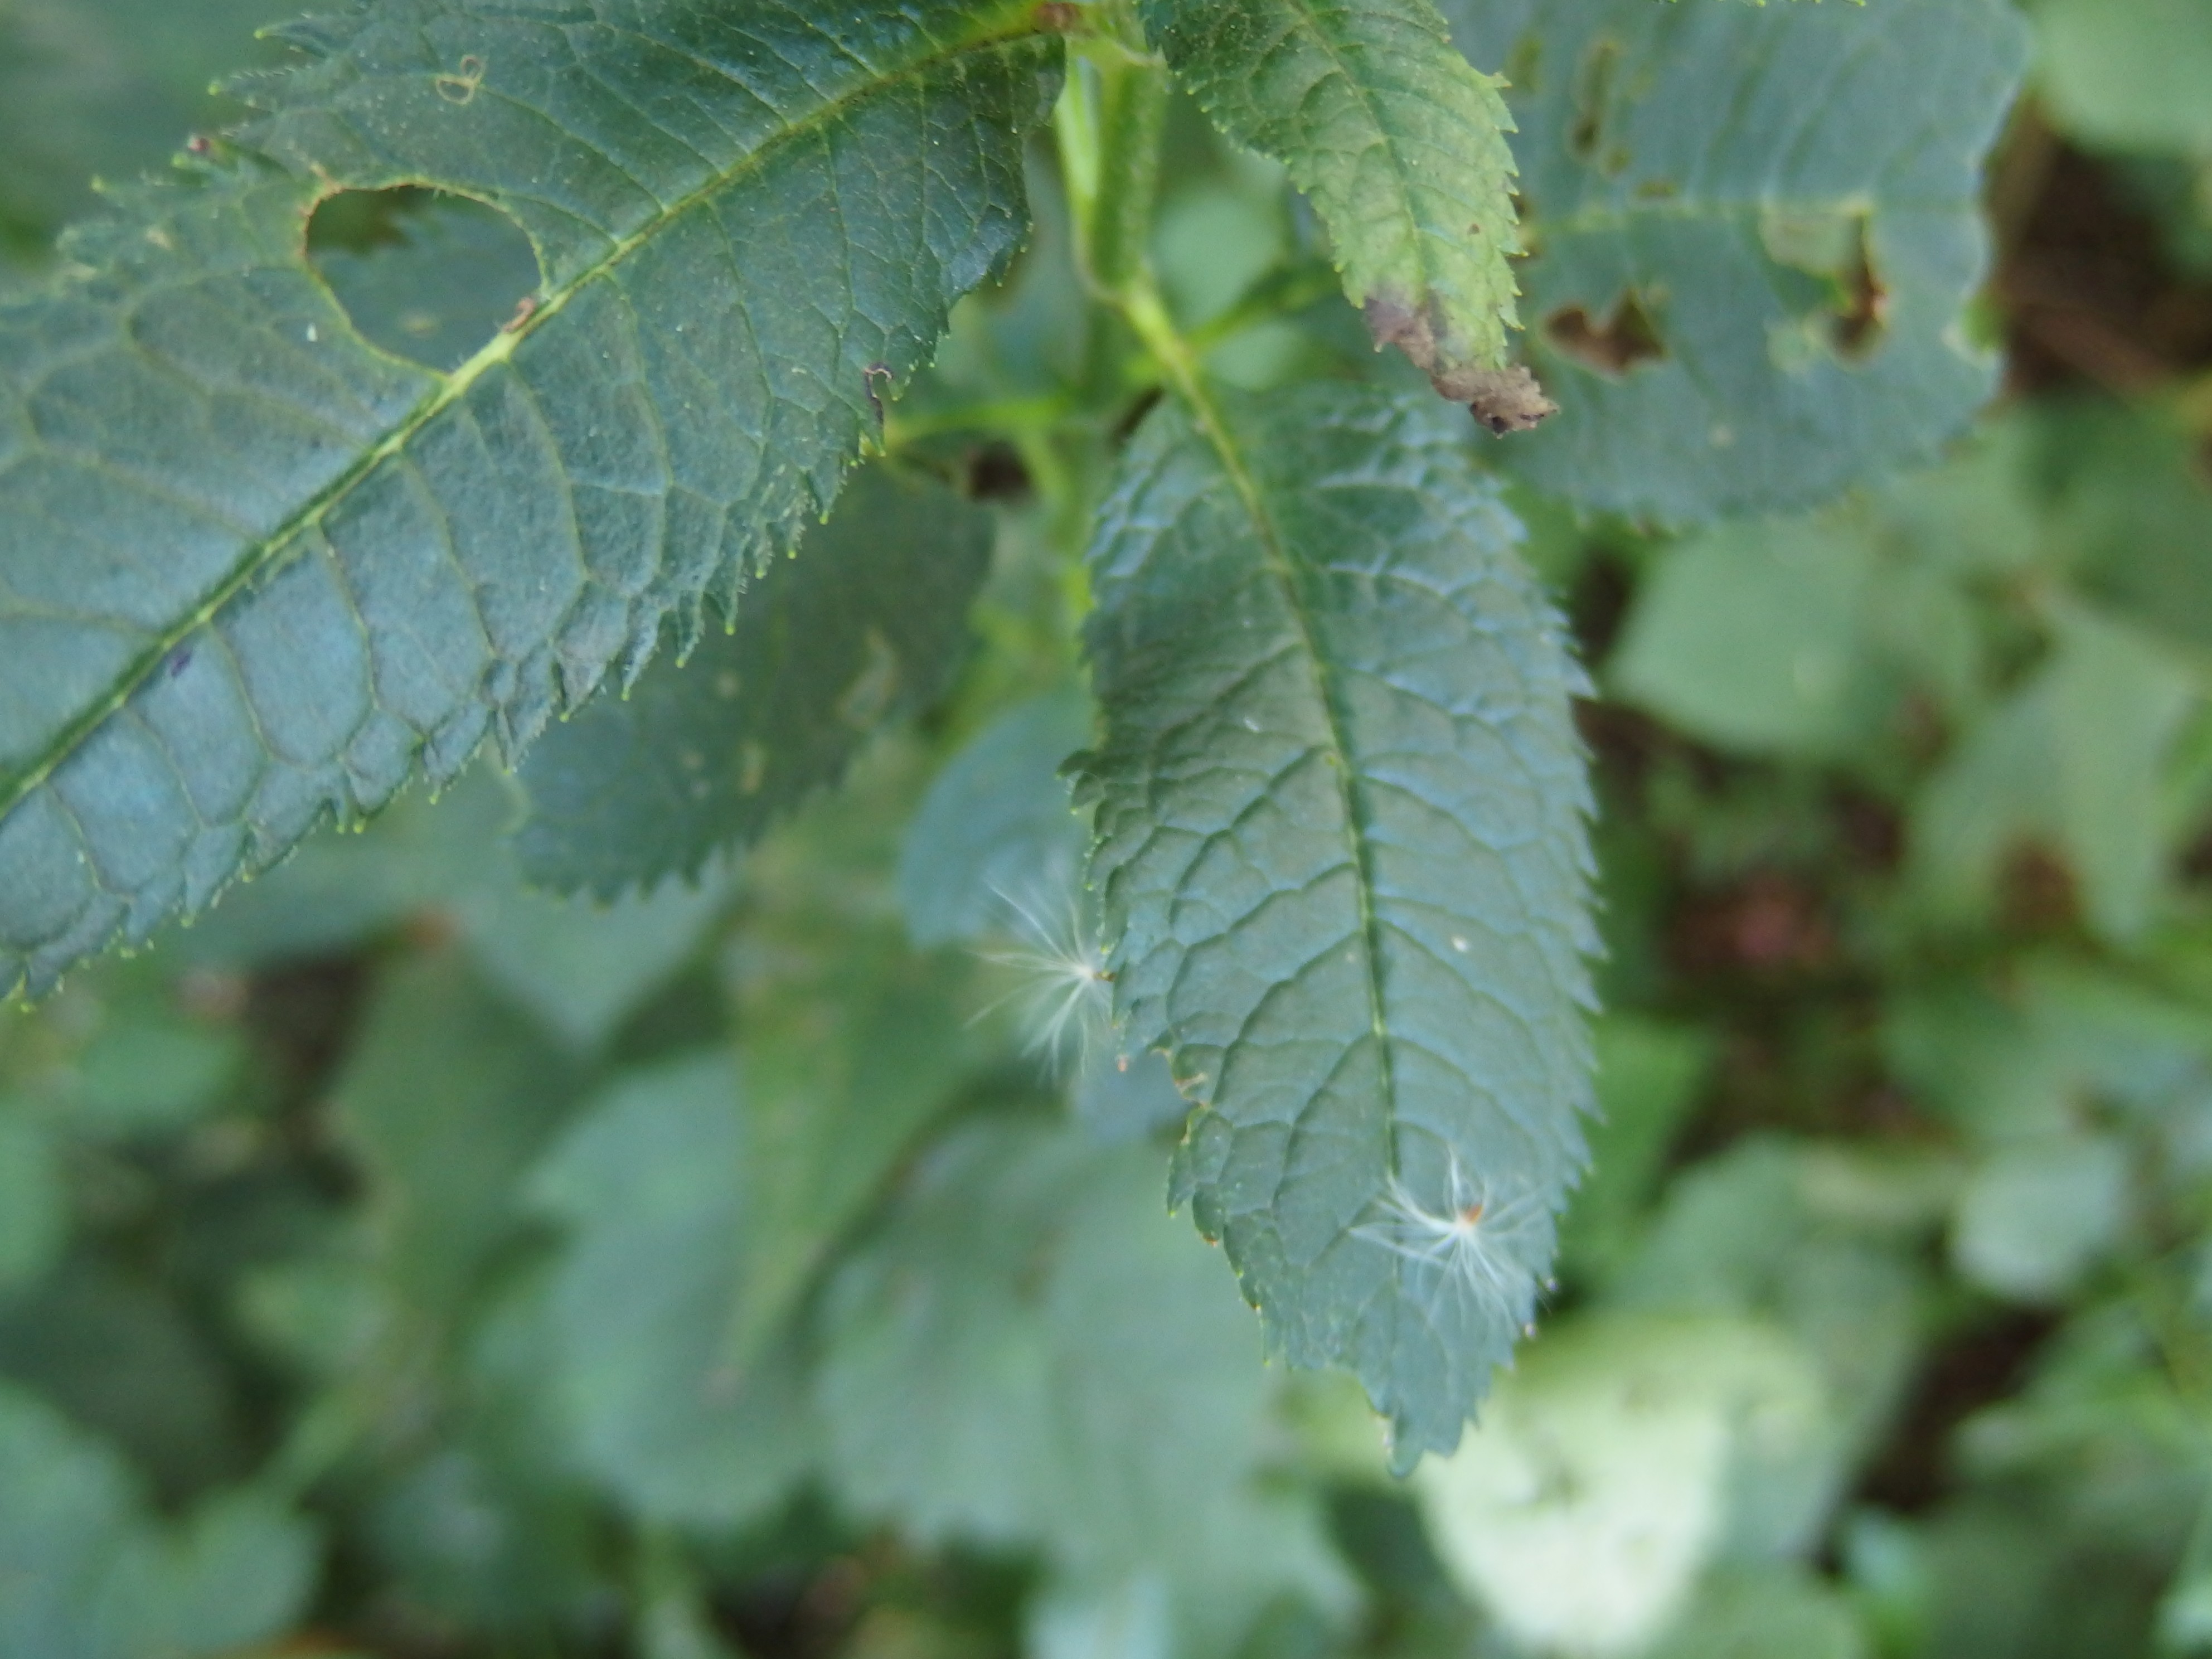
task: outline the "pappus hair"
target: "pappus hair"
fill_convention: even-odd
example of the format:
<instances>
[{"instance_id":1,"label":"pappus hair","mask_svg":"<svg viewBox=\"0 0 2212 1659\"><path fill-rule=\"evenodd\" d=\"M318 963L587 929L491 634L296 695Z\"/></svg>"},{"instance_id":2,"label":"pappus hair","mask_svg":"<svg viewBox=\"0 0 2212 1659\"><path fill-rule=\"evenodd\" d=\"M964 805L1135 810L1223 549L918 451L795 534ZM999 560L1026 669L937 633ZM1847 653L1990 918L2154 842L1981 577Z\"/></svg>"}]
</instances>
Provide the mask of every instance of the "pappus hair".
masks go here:
<instances>
[{"instance_id":1,"label":"pappus hair","mask_svg":"<svg viewBox=\"0 0 2212 1659\"><path fill-rule=\"evenodd\" d=\"M986 961L1018 971L1024 981L979 1012L979 1019L1009 1002L1019 1000L1030 1030L1027 1048L1058 1068L1072 1053L1079 1068L1094 1043L1111 1030L1113 975L1096 933L1085 927L1077 901L1071 896L1059 913L1045 905L1028 902L994 884L992 890L1003 906L1020 948L981 953Z\"/></svg>"},{"instance_id":2,"label":"pappus hair","mask_svg":"<svg viewBox=\"0 0 2212 1659\"><path fill-rule=\"evenodd\" d=\"M1464 1298L1493 1316L1525 1328L1540 1289L1539 1269L1531 1264L1547 1251L1543 1235L1549 1212L1536 1191L1511 1189L1470 1170L1455 1151L1449 1155L1441 1206L1426 1202L1400 1171L1392 1171L1373 1218L1354 1228L1354 1232L1433 1274L1440 1291Z\"/></svg>"}]
</instances>

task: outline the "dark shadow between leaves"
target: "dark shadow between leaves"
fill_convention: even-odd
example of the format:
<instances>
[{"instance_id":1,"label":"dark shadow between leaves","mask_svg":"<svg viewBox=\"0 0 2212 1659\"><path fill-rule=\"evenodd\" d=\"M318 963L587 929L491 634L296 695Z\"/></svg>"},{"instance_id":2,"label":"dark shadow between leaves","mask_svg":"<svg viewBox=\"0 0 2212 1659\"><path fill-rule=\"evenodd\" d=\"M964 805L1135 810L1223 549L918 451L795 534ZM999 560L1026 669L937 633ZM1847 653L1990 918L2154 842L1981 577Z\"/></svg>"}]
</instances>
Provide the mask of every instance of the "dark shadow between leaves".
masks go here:
<instances>
[{"instance_id":1,"label":"dark shadow between leaves","mask_svg":"<svg viewBox=\"0 0 2212 1659\"><path fill-rule=\"evenodd\" d=\"M521 228L502 212L471 198L413 186L342 193L321 203L309 225L307 255L363 338L386 352L446 374L456 369L521 317L543 280L535 252Z\"/></svg>"}]
</instances>

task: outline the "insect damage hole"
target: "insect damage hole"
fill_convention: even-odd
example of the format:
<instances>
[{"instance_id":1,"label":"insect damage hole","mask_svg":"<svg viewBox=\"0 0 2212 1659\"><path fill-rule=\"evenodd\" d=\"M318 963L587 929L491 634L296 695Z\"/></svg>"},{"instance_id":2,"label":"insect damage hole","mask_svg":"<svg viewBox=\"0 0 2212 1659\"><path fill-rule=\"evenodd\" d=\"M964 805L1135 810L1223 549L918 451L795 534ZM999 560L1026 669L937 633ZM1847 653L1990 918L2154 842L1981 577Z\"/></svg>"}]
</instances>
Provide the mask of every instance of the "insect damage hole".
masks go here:
<instances>
[{"instance_id":1,"label":"insect damage hole","mask_svg":"<svg viewBox=\"0 0 2212 1659\"><path fill-rule=\"evenodd\" d=\"M1786 272L1798 290L1793 294L1784 284L1784 298L1802 324L1801 332L1815 346L1847 362L1862 362L1877 354L1887 336L1891 298L1874 262L1871 213L1861 207L1835 211L1808 213L1769 212L1760 218L1760 240L1766 254Z\"/></svg>"},{"instance_id":2,"label":"insect damage hole","mask_svg":"<svg viewBox=\"0 0 2212 1659\"><path fill-rule=\"evenodd\" d=\"M500 210L469 198L404 185L387 190L344 191L321 203L309 224L307 255L362 337L387 352L443 373L459 368L503 331L521 328L536 311L542 275L534 250L521 228Z\"/></svg>"},{"instance_id":3,"label":"insect damage hole","mask_svg":"<svg viewBox=\"0 0 2212 1659\"><path fill-rule=\"evenodd\" d=\"M1544 326L1546 336L1560 352L1610 378L1622 378L1640 363L1665 360L1668 354L1650 311L1635 290L1625 291L1601 319L1595 319L1581 306L1561 308L1547 319Z\"/></svg>"}]
</instances>

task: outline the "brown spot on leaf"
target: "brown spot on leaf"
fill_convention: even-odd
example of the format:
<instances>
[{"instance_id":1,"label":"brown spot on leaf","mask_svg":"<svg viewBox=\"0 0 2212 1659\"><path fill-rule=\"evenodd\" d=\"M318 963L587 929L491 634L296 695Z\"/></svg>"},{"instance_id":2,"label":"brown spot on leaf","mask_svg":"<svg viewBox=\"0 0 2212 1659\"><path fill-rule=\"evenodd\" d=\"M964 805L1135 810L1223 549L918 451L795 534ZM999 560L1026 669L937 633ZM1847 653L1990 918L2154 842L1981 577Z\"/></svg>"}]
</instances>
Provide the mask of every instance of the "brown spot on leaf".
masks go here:
<instances>
[{"instance_id":1,"label":"brown spot on leaf","mask_svg":"<svg viewBox=\"0 0 2212 1659\"><path fill-rule=\"evenodd\" d=\"M1778 264L1817 277L1826 291L1823 307L1806 313L1810 334L1841 358L1862 362L1879 349L1886 333L1890 295L1872 264L1870 216L1865 213L1794 214L1777 211L1762 216L1759 232L1766 252Z\"/></svg>"},{"instance_id":2,"label":"brown spot on leaf","mask_svg":"<svg viewBox=\"0 0 2212 1659\"><path fill-rule=\"evenodd\" d=\"M1887 326L1889 305L1889 292L1874 270L1869 252L1864 222L1861 220L1856 246L1856 258L1844 276L1832 331L1838 354L1847 359L1864 361L1879 348Z\"/></svg>"},{"instance_id":3,"label":"brown spot on leaf","mask_svg":"<svg viewBox=\"0 0 2212 1659\"><path fill-rule=\"evenodd\" d=\"M1363 308L1365 321L1377 346L1396 345L1413 362L1433 376L1439 357L1439 343L1431 318L1413 310L1402 297L1381 292L1368 297Z\"/></svg>"},{"instance_id":4,"label":"brown spot on leaf","mask_svg":"<svg viewBox=\"0 0 2212 1659\"><path fill-rule=\"evenodd\" d=\"M1544 393L1540 384L1528 368L1516 364L1501 370L1477 371L1458 384L1468 393L1467 400L1475 419L1497 435L1531 429L1558 410L1558 405Z\"/></svg>"},{"instance_id":5,"label":"brown spot on leaf","mask_svg":"<svg viewBox=\"0 0 2212 1659\"><path fill-rule=\"evenodd\" d=\"M1559 349L1597 371L1615 378L1624 376L1639 362L1663 360L1668 354L1649 313L1634 293L1626 291L1602 320L1593 319L1584 307L1571 306L1554 313L1544 324L1547 335Z\"/></svg>"},{"instance_id":6,"label":"brown spot on leaf","mask_svg":"<svg viewBox=\"0 0 2212 1659\"><path fill-rule=\"evenodd\" d=\"M1601 163L1600 150L1615 88L1616 72L1626 51L1622 42L1603 34L1590 41L1575 70L1570 94L1577 115L1567 133L1568 151L1577 160L1588 164ZM1620 161L1625 165L1626 154L1621 151ZM1619 171L1618 167L1607 167L1607 172Z\"/></svg>"},{"instance_id":7,"label":"brown spot on leaf","mask_svg":"<svg viewBox=\"0 0 2212 1659\"><path fill-rule=\"evenodd\" d=\"M1528 369L1518 365L1492 369L1453 361L1440 340L1432 307L1417 312L1396 296L1379 293L1369 298L1364 307L1365 320L1378 346L1395 345L1428 375L1438 393L1450 401L1468 404L1478 421L1498 435L1532 428L1557 410Z\"/></svg>"},{"instance_id":8,"label":"brown spot on leaf","mask_svg":"<svg viewBox=\"0 0 2212 1659\"><path fill-rule=\"evenodd\" d=\"M1039 32L1066 34L1078 32L1083 21L1081 8L1069 0L1045 0L1036 9L1034 15L1035 26Z\"/></svg>"}]
</instances>

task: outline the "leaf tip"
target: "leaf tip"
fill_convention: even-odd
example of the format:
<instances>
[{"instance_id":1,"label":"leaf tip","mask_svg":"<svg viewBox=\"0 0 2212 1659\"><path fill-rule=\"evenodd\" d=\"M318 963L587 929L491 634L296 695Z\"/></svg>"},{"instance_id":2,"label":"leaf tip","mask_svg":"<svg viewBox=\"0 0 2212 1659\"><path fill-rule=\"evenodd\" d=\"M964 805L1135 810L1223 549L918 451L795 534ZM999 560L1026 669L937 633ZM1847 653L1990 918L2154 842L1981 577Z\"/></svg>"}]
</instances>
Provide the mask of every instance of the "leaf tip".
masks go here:
<instances>
[{"instance_id":1,"label":"leaf tip","mask_svg":"<svg viewBox=\"0 0 2212 1659\"><path fill-rule=\"evenodd\" d=\"M1464 398L1476 420L1496 435L1530 430L1557 412L1559 406L1546 394L1532 372L1526 366L1512 365L1503 369L1469 371L1455 377L1449 389L1439 381L1439 390L1456 401Z\"/></svg>"},{"instance_id":2,"label":"leaf tip","mask_svg":"<svg viewBox=\"0 0 2212 1659\"><path fill-rule=\"evenodd\" d=\"M1526 366L1484 367L1465 361L1468 354L1455 347L1432 304L1417 308L1396 293L1382 289L1368 297L1362 307L1365 322L1378 347L1394 345L1428 376L1437 392L1450 401L1467 404L1479 422L1498 435L1531 429L1559 410Z\"/></svg>"}]
</instances>

